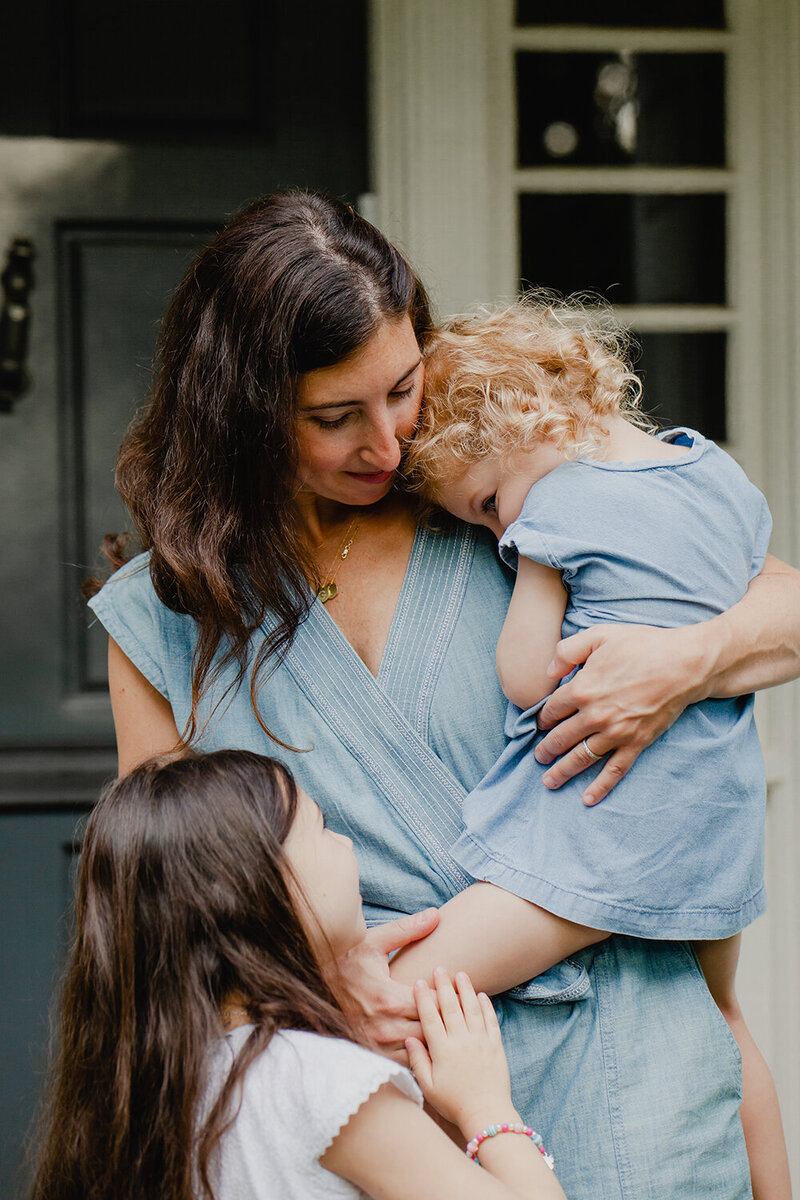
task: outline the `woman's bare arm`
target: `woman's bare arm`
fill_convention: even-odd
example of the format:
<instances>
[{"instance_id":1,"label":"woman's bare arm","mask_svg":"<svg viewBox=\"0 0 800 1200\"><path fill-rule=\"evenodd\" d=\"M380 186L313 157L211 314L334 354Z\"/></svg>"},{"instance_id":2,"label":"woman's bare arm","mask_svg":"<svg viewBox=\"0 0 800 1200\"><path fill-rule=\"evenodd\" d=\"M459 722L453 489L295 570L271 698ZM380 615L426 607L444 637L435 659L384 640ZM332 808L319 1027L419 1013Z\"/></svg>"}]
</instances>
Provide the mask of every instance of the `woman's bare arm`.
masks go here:
<instances>
[{"instance_id":1,"label":"woman's bare arm","mask_svg":"<svg viewBox=\"0 0 800 1200\"><path fill-rule=\"evenodd\" d=\"M594 752L609 755L603 770L591 783L584 797L589 804L602 800L628 771L642 751L656 740L690 703L709 698L729 698L782 683L800 675L800 573L769 555L761 573L753 579L743 599L722 615L700 624L673 629L625 625L598 625L558 644L550 674L560 679L581 662L584 669L549 698L539 715L540 728L550 731L534 752L538 761L552 764L543 781L555 789L596 762L583 750L582 739L590 737Z\"/></svg>"},{"instance_id":2,"label":"woman's bare arm","mask_svg":"<svg viewBox=\"0 0 800 1200\"><path fill-rule=\"evenodd\" d=\"M702 697L723 698L735 697L792 680L800 675L800 572L769 554L761 573L752 580L744 598L727 612L697 628L713 627L713 634L706 647L709 658L706 683Z\"/></svg>"},{"instance_id":3,"label":"woman's bare arm","mask_svg":"<svg viewBox=\"0 0 800 1200\"><path fill-rule=\"evenodd\" d=\"M108 665L109 687L117 739L119 775L125 775L140 763L156 755L180 750L182 745L169 702L156 690L123 652L113 639L109 639Z\"/></svg>"}]
</instances>

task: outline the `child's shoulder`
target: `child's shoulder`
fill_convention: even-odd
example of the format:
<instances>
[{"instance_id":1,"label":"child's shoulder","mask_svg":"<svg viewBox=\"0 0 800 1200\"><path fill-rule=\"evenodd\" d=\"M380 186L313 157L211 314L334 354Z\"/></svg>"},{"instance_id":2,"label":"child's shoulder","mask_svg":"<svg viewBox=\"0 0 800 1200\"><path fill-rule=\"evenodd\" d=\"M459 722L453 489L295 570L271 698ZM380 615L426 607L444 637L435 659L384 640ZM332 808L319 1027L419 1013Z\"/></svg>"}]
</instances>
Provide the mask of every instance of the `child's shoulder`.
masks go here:
<instances>
[{"instance_id":1,"label":"child's shoulder","mask_svg":"<svg viewBox=\"0 0 800 1200\"><path fill-rule=\"evenodd\" d=\"M248 1065L241 1089L235 1136L240 1141L264 1141L264 1130L281 1130L278 1148L270 1143L269 1155L290 1157L294 1171L315 1171L319 1159L348 1121L384 1084L390 1083L420 1107L423 1099L410 1071L391 1060L348 1040L305 1031L287 1030L274 1034L264 1050ZM216 1050L214 1074L218 1088L252 1032L252 1026L242 1026L228 1033Z\"/></svg>"},{"instance_id":2,"label":"child's shoulder","mask_svg":"<svg viewBox=\"0 0 800 1200\"><path fill-rule=\"evenodd\" d=\"M689 489L728 488L752 494L758 492L737 461L718 444L692 429L682 427L665 431L656 438L649 439L656 445L665 440L678 454L617 460L586 457L562 463L540 478L531 488L523 505L522 516L543 511L547 505L559 507L568 500L571 511L582 504L590 513L604 497L633 496L651 491L658 492L666 486L672 493L677 486Z\"/></svg>"},{"instance_id":3,"label":"child's shoulder","mask_svg":"<svg viewBox=\"0 0 800 1200\"><path fill-rule=\"evenodd\" d=\"M346 1103L349 1098L359 1098L359 1104L386 1082L392 1083L413 1100L421 1102L418 1088L409 1070L376 1052L349 1040L302 1030L282 1030L274 1035L265 1049L247 1070L248 1082L266 1084L270 1091L290 1092L299 1106L313 1108L326 1100ZM234 1053L238 1053L245 1041L248 1026L226 1035Z\"/></svg>"}]
</instances>

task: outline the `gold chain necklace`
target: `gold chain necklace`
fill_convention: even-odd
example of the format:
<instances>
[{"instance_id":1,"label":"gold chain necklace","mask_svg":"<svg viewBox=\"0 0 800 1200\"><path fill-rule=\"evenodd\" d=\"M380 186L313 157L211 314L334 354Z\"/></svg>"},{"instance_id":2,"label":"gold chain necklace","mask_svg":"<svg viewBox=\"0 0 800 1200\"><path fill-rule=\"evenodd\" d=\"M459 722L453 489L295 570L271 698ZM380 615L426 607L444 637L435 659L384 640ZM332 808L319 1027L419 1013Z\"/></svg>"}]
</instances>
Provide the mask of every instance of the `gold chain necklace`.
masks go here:
<instances>
[{"instance_id":1,"label":"gold chain necklace","mask_svg":"<svg viewBox=\"0 0 800 1200\"><path fill-rule=\"evenodd\" d=\"M330 565L323 576L323 582L317 593L317 597L323 605L338 595L338 589L335 579L338 569L338 562L345 560L348 556L353 542L357 534L360 523L360 518L355 518L348 527L343 540L338 549Z\"/></svg>"}]
</instances>

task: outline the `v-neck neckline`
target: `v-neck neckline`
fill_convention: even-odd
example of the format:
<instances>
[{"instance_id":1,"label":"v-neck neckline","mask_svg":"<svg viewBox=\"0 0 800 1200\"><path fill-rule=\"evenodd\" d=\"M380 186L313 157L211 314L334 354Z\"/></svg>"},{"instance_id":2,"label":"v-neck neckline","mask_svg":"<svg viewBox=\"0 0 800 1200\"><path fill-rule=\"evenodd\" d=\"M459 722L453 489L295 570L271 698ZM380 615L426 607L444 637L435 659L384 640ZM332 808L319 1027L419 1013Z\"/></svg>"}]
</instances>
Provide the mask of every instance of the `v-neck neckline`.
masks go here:
<instances>
[{"instance_id":1,"label":"v-neck neckline","mask_svg":"<svg viewBox=\"0 0 800 1200\"><path fill-rule=\"evenodd\" d=\"M452 519L452 527L439 534L420 525L417 529L377 675L373 674L329 613L321 613L322 604L313 603L306 622L313 641L326 645L339 662L338 670L345 669L355 674L369 694L381 694L396 707L413 730L425 740L428 736L430 716L439 674L453 634L467 587L475 551L475 529ZM304 642L301 629L297 637Z\"/></svg>"},{"instance_id":2,"label":"v-neck neckline","mask_svg":"<svg viewBox=\"0 0 800 1200\"><path fill-rule=\"evenodd\" d=\"M377 672L373 673L323 603L315 597L308 615L318 618L322 625L329 630L334 640L343 643L346 650L373 681L380 684L385 673L384 668L385 664L392 659L397 640L398 629L401 625L406 606L406 595L416 577L426 538L432 535L419 523L415 529L409 556L400 590L398 594Z\"/></svg>"}]
</instances>

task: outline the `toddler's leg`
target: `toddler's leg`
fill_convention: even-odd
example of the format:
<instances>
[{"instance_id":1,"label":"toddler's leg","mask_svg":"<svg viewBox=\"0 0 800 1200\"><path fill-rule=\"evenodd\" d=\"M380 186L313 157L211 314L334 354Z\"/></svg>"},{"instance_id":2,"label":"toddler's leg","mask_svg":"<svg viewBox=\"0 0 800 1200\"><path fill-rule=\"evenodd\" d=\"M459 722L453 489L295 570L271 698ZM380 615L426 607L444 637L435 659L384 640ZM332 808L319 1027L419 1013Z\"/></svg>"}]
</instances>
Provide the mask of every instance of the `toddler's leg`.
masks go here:
<instances>
[{"instance_id":1,"label":"toddler's leg","mask_svg":"<svg viewBox=\"0 0 800 1200\"><path fill-rule=\"evenodd\" d=\"M395 981L412 984L419 977L430 981L436 965L445 967L452 976L458 971L466 971L476 989L494 995L539 974L580 949L603 940L608 934L561 918L493 884L479 881L446 903L440 910L439 925L430 935L401 949L392 961L391 974Z\"/></svg>"},{"instance_id":2,"label":"toddler's leg","mask_svg":"<svg viewBox=\"0 0 800 1200\"><path fill-rule=\"evenodd\" d=\"M745 1023L735 992L734 982L740 947L741 934L722 940L697 942L693 944L713 999L732 1030L742 1055L743 1093L741 1116L750 1165L754 1200L792 1200L788 1161L776 1089L769 1069Z\"/></svg>"}]
</instances>

